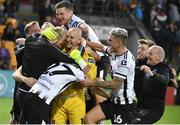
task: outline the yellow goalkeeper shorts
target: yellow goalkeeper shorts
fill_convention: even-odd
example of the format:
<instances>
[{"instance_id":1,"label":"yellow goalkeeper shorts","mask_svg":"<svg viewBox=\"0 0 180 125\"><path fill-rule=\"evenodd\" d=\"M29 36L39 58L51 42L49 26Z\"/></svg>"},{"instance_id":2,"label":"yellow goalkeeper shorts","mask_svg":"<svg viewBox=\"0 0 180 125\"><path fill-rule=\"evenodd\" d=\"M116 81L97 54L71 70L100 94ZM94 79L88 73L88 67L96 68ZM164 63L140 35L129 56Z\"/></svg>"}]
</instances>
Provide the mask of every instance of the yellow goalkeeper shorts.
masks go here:
<instances>
[{"instance_id":1,"label":"yellow goalkeeper shorts","mask_svg":"<svg viewBox=\"0 0 180 125\"><path fill-rule=\"evenodd\" d=\"M84 91L82 94L82 91L80 92L79 93L74 91L73 88L70 87L64 92L60 95L59 95L52 101L51 118L53 124L66 124L68 120L69 122L69 124L83 124L83 119L85 115L85 100ZM77 87L76 90L77 92ZM69 94L66 93L68 92Z\"/></svg>"}]
</instances>

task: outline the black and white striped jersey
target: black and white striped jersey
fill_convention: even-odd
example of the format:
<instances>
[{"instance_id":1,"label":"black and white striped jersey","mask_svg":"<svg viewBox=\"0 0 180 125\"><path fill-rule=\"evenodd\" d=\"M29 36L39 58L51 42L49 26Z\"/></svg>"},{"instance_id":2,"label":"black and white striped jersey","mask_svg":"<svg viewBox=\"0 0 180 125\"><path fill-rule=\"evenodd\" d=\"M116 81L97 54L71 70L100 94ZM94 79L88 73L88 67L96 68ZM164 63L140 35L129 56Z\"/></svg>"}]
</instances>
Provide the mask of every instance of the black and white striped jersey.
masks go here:
<instances>
[{"instance_id":1,"label":"black and white striped jersey","mask_svg":"<svg viewBox=\"0 0 180 125\"><path fill-rule=\"evenodd\" d=\"M71 64L65 63L56 63L48 67L46 71L40 76L35 85L31 88L29 92L36 94L48 104L50 104L50 103L54 97L63 92L66 88L72 84L76 84L79 80L81 80L85 79L84 73L78 68L75 66Z\"/></svg>"},{"instance_id":2,"label":"black and white striped jersey","mask_svg":"<svg viewBox=\"0 0 180 125\"><path fill-rule=\"evenodd\" d=\"M73 15L71 19L68 23L68 27L63 27L67 29L67 30L73 27L79 27L80 23L81 24L86 22L84 20L80 18L75 15ZM94 30L93 31L92 27L90 27L87 23L86 25L88 26L89 38L91 41L100 43L100 41Z\"/></svg>"},{"instance_id":3,"label":"black and white striped jersey","mask_svg":"<svg viewBox=\"0 0 180 125\"><path fill-rule=\"evenodd\" d=\"M134 84L135 66L135 60L133 55L129 50L124 53L125 54L120 55L116 55L113 53L111 57L111 63L112 73L112 77L117 76L115 77L119 77L125 80L121 87L115 90L113 90L112 95L113 93L112 99L116 104L119 103L123 105L124 104L129 104L133 103L133 101L135 97L134 89L133 88Z\"/></svg>"}]
</instances>

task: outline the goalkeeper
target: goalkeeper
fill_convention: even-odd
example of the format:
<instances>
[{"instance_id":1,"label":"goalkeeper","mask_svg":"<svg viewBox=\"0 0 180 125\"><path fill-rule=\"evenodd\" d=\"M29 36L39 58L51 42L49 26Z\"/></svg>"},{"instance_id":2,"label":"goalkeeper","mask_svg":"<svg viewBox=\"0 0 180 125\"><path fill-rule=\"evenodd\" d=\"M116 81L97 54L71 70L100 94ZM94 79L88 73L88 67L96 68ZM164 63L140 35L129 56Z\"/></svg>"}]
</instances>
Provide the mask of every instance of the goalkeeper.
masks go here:
<instances>
[{"instance_id":1,"label":"goalkeeper","mask_svg":"<svg viewBox=\"0 0 180 125\"><path fill-rule=\"evenodd\" d=\"M70 124L82 124L86 112L85 107L85 101L84 90L82 86L78 83L74 83L76 84L73 84L69 87L61 94L56 97L55 98L52 103L52 112L51 117L54 124L66 124L68 120ZM82 34L80 29L78 28L72 28L68 30L66 38L64 51L70 55L79 65L89 79L95 79L96 77L96 71L95 58L98 59L101 57L94 52L90 49L91 48L81 46L81 42Z\"/></svg>"}]
</instances>

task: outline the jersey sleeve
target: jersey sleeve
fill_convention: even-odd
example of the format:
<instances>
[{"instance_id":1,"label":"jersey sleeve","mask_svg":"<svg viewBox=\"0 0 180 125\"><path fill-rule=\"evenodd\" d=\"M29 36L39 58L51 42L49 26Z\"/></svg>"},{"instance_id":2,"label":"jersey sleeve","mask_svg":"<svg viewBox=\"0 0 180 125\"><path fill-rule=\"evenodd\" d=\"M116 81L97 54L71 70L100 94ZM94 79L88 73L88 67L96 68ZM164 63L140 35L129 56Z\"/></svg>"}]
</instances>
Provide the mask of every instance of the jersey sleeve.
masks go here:
<instances>
[{"instance_id":1,"label":"jersey sleeve","mask_svg":"<svg viewBox=\"0 0 180 125\"><path fill-rule=\"evenodd\" d=\"M94 79L96 78L97 73L97 69L96 65L95 60L92 53L91 54L91 49L89 48L85 48L85 51L83 55L83 58L90 68L88 72L87 71L87 76L88 78L93 80Z\"/></svg>"}]
</instances>

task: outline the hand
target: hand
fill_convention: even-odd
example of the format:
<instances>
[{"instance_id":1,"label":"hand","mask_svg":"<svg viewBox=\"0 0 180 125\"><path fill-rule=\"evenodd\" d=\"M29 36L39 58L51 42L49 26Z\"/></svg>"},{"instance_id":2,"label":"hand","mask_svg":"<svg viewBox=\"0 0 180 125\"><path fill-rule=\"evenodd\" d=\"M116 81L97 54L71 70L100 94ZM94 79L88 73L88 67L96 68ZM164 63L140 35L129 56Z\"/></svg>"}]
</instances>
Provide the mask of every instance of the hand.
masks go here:
<instances>
[{"instance_id":1,"label":"hand","mask_svg":"<svg viewBox=\"0 0 180 125\"><path fill-rule=\"evenodd\" d=\"M25 44L25 40L27 39L23 38L17 38L15 42L15 43L19 45L20 44L24 45Z\"/></svg>"},{"instance_id":2,"label":"hand","mask_svg":"<svg viewBox=\"0 0 180 125\"><path fill-rule=\"evenodd\" d=\"M74 59L76 63L79 63L77 64L81 67L82 71L87 65L86 63L81 56L81 54L79 50L75 48L76 49L74 49L70 52L69 56Z\"/></svg>"},{"instance_id":3,"label":"hand","mask_svg":"<svg viewBox=\"0 0 180 125\"><path fill-rule=\"evenodd\" d=\"M152 77L154 75L150 68L151 67L145 66L147 65L142 65L140 68L140 70L144 71L144 73L149 73Z\"/></svg>"},{"instance_id":4,"label":"hand","mask_svg":"<svg viewBox=\"0 0 180 125\"><path fill-rule=\"evenodd\" d=\"M35 78L31 77L24 77L23 82L30 87L31 87L35 84L37 80Z\"/></svg>"},{"instance_id":5,"label":"hand","mask_svg":"<svg viewBox=\"0 0 180 125\"><path fill-rule=\"evenodd\" d=\"M70 57L73 58L78 64L79 60L83 59L82 58L79 50L75 48L76 49L71 50L71 52L69 54Z\"/></svg>"},{"instance_id":6,"label":"hand","mask_svg":"<svg viewBox=\"0 0 180 125\"><path fill-rule=\"evenodd\" d=\"M85 80L81 80L80 83L81 85L86 87L87 86L93 86L95 84L94 80L86 79Z\"/></svg>"},{"instance_id":7,"label":"hand","mask_svg":"<svg viewBox=\"0 0 180 125\"><path fill-rule=\"evenodd\" d=\"M86 40L83 38L81 38L81 45L86 46Z\"/></svg>"},{"instance_id":8,"label":"hand","mask_svg":"<svg viewBox=\"0 0 180 125\"><path fill-rule=\"evenodd\" d=\"M48 37L46 38L50 41L56 41L58 38L58 33L56 32L54 27L51 26L49 27L44 30L43 30L41 34L46 37Z\"/></svg>"}]
</instances>

